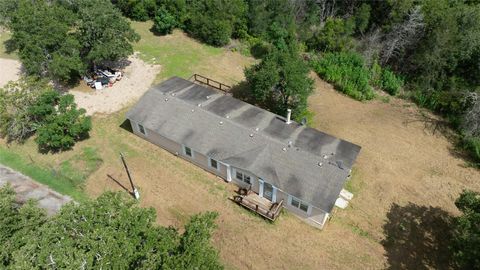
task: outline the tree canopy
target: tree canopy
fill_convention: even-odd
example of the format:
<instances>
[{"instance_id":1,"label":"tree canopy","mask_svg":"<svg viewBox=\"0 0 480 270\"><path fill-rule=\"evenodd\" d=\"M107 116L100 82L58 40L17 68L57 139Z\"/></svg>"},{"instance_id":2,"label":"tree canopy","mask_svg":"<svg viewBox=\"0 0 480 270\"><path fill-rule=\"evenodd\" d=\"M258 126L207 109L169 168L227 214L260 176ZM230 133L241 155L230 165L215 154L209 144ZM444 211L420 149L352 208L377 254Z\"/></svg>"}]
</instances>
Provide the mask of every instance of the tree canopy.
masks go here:
<instances>
[{"instance_id":1,"label":"tree canopy","mask_svg":"<svg viewBox=\"0 0 480 270\"><path fill-rule=\"evenodd\" d=\"M185 231L181 234L174 227L162 227L155 225L156 216L153 208L140 208L132 198L127 198L126 194L107 192L96 199L77 204L72 203L64 206L57 215L47 217L44 211L31 202L19 207L15 204L15 194L9 186L0 189L0 229L0 239L2 246L0 253L0 267L12 269L43 269L47 268L70 269L222 269L217 252L209 243L215 224L216 213L212 212L193 216L185 226Z\"/></svg>"},{"instance_id":2,"label":"tree canopy","mask_svg":"<svg viewBox=\"0 0 480 270\"><path fill-rule=\"evenodd\" d=\"M457 218L455 228L452 248L454 253L454 257L459 265L464 269L480 269L480 193L466 190L462 192L459 198L454 202L458 209L462 212L461 216Z\"/></svg>"},{"instance_id":3,"label":"tree canopy","mask_svg":"<svg viewBox=\"0 0 480 270\"><path fill-rule=\"evenodd\" d=\"M29 137L36 134L35 140L38 144L41 151L57 151L70 149L74 145L76 141L81 140L87 137L91 128L91 121L90 117L85 115L85 109L78 109L71 94L62 95L54 89L44 80L40 80L34 77L25 77L16 82L11 82L3 88L0 88L0 137L6 137L8 141L17 141L22 142Z\"/></svg>"},{"instance_id":4,"label":"tree canopy","mask_svg":"<svg viewBox=\"0 0 480 270\"><path fill-rule=\"evenodd\" d=\"M105 60L117 60L133 53L131 42L136 41L140 38L130 27L129 23L113 5L108 0L84 0L72 2L62 1L50 1L42 0L36 1L20 0L8 24L13 33L10 42L12 49L18 50L19 56L26 71L30 75L45 76L63 82L74 82L90 68L95 64Z\"/></svg>"},{"instance_id":5,"label":"tree canopy","mask_svg":"<svg viewBox=\"0 0 480 270\"><path fill-rule=\"evenodd\" d=\"M254 102L258 103L272 111L281 115L286 115L287 109L292 109L292 114L295 119L300 120L307 114L307 99L313 90L313 80L308 77L309 69L308 67L299 56L294 49L289 49L285 50L279 49L275 49L265 56L260 63L245 70L245 74Z\"/></svg>"}]
</instances>

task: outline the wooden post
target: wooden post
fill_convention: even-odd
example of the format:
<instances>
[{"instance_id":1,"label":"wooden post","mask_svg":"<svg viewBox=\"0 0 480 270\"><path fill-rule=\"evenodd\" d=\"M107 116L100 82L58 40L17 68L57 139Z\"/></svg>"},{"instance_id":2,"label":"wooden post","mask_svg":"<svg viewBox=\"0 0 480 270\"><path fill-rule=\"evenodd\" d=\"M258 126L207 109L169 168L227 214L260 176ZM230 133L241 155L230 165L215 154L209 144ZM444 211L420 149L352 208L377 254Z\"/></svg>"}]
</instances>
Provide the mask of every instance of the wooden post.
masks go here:
<instances>
[{"instance_id":1,"label":"wooden post","mask_svg":"<svg viewBox=\"0 0 480 270\"><path fill-rule=\"evenodd\" d=\"M140 196L138 191L135 187L132 180L128 167L125 161L124 157L122 153L120 153L120 156L125 169L127 173L128 178L131 185L133 194L137 200L138 200Z\"/></svg>"}]
</instances>

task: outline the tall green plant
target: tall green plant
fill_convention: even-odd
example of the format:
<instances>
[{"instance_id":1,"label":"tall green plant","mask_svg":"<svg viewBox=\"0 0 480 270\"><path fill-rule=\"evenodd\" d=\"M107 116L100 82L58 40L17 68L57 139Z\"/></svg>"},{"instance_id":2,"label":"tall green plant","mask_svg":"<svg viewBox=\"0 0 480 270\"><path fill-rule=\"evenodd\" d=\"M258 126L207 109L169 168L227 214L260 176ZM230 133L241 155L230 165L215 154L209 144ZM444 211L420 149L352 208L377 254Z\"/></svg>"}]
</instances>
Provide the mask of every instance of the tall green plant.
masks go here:
<instances>
[{"instance_id":1,"label":"tall green plant","mask_svg":"<svg viewBox=\"0 0 480 270\"><path fill-rule=\"evenodd\" d=\"M369 83L370 81L370 71L364 66L364 62L361 56L357 54L348 52L341 52L339 53L327 53L321 56L321 58L312 62L313 69L325 80L334 84L337 89L346 94L358 100L368 100L374 98L375 95L372 88Z\"/></svg>"}]
</instances>

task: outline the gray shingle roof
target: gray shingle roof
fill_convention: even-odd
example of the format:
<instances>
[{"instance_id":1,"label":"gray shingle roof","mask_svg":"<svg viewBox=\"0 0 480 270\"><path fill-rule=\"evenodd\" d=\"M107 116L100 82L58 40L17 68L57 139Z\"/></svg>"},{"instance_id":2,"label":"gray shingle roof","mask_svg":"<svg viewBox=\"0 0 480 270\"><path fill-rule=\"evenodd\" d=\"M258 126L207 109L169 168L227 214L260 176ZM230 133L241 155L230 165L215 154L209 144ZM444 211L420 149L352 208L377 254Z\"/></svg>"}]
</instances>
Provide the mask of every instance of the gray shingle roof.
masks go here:
<instances>
[{"instance_id":1,"label":"gray shingle roof","mask_svg":"<svg viewBox=\"0 0 480 270\"><path fill-rule=\"evenodd\" d=\"M297 123L286 124L285 118L211 89L177 77L173 78L151 88L127 114L127 118L141 124L167 138L190 147L198 152L233 166L249 171L280 189L325 211L330 212L360 150L359 146Z\"/></svg>"}]
</instances>

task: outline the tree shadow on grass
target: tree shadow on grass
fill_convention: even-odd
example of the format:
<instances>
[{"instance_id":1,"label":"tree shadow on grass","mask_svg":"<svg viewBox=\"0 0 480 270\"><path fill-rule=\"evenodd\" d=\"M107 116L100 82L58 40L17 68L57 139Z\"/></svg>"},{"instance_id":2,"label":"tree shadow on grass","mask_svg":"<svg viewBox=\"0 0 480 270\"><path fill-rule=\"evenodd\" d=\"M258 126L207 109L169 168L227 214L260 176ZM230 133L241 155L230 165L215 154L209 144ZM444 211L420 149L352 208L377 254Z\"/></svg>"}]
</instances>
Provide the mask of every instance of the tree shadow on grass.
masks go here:
<instances>
[{"instance_id":1,"label":"tree shadow on grass","mask_svg":"<svg viewBox=\"0 0 480 270\"><path fill-rule=\"evenodd\" d=\"M387 215L387 221L383 228L386 238L381 242L387 252L388 264L388 269L452 269L454 266L449 248L452 232L451 230L453 218L449 213L437 207L419 206L409 202L406 206L401 206L397 204L392 205Z\"/></svg>"}]
</instances>

